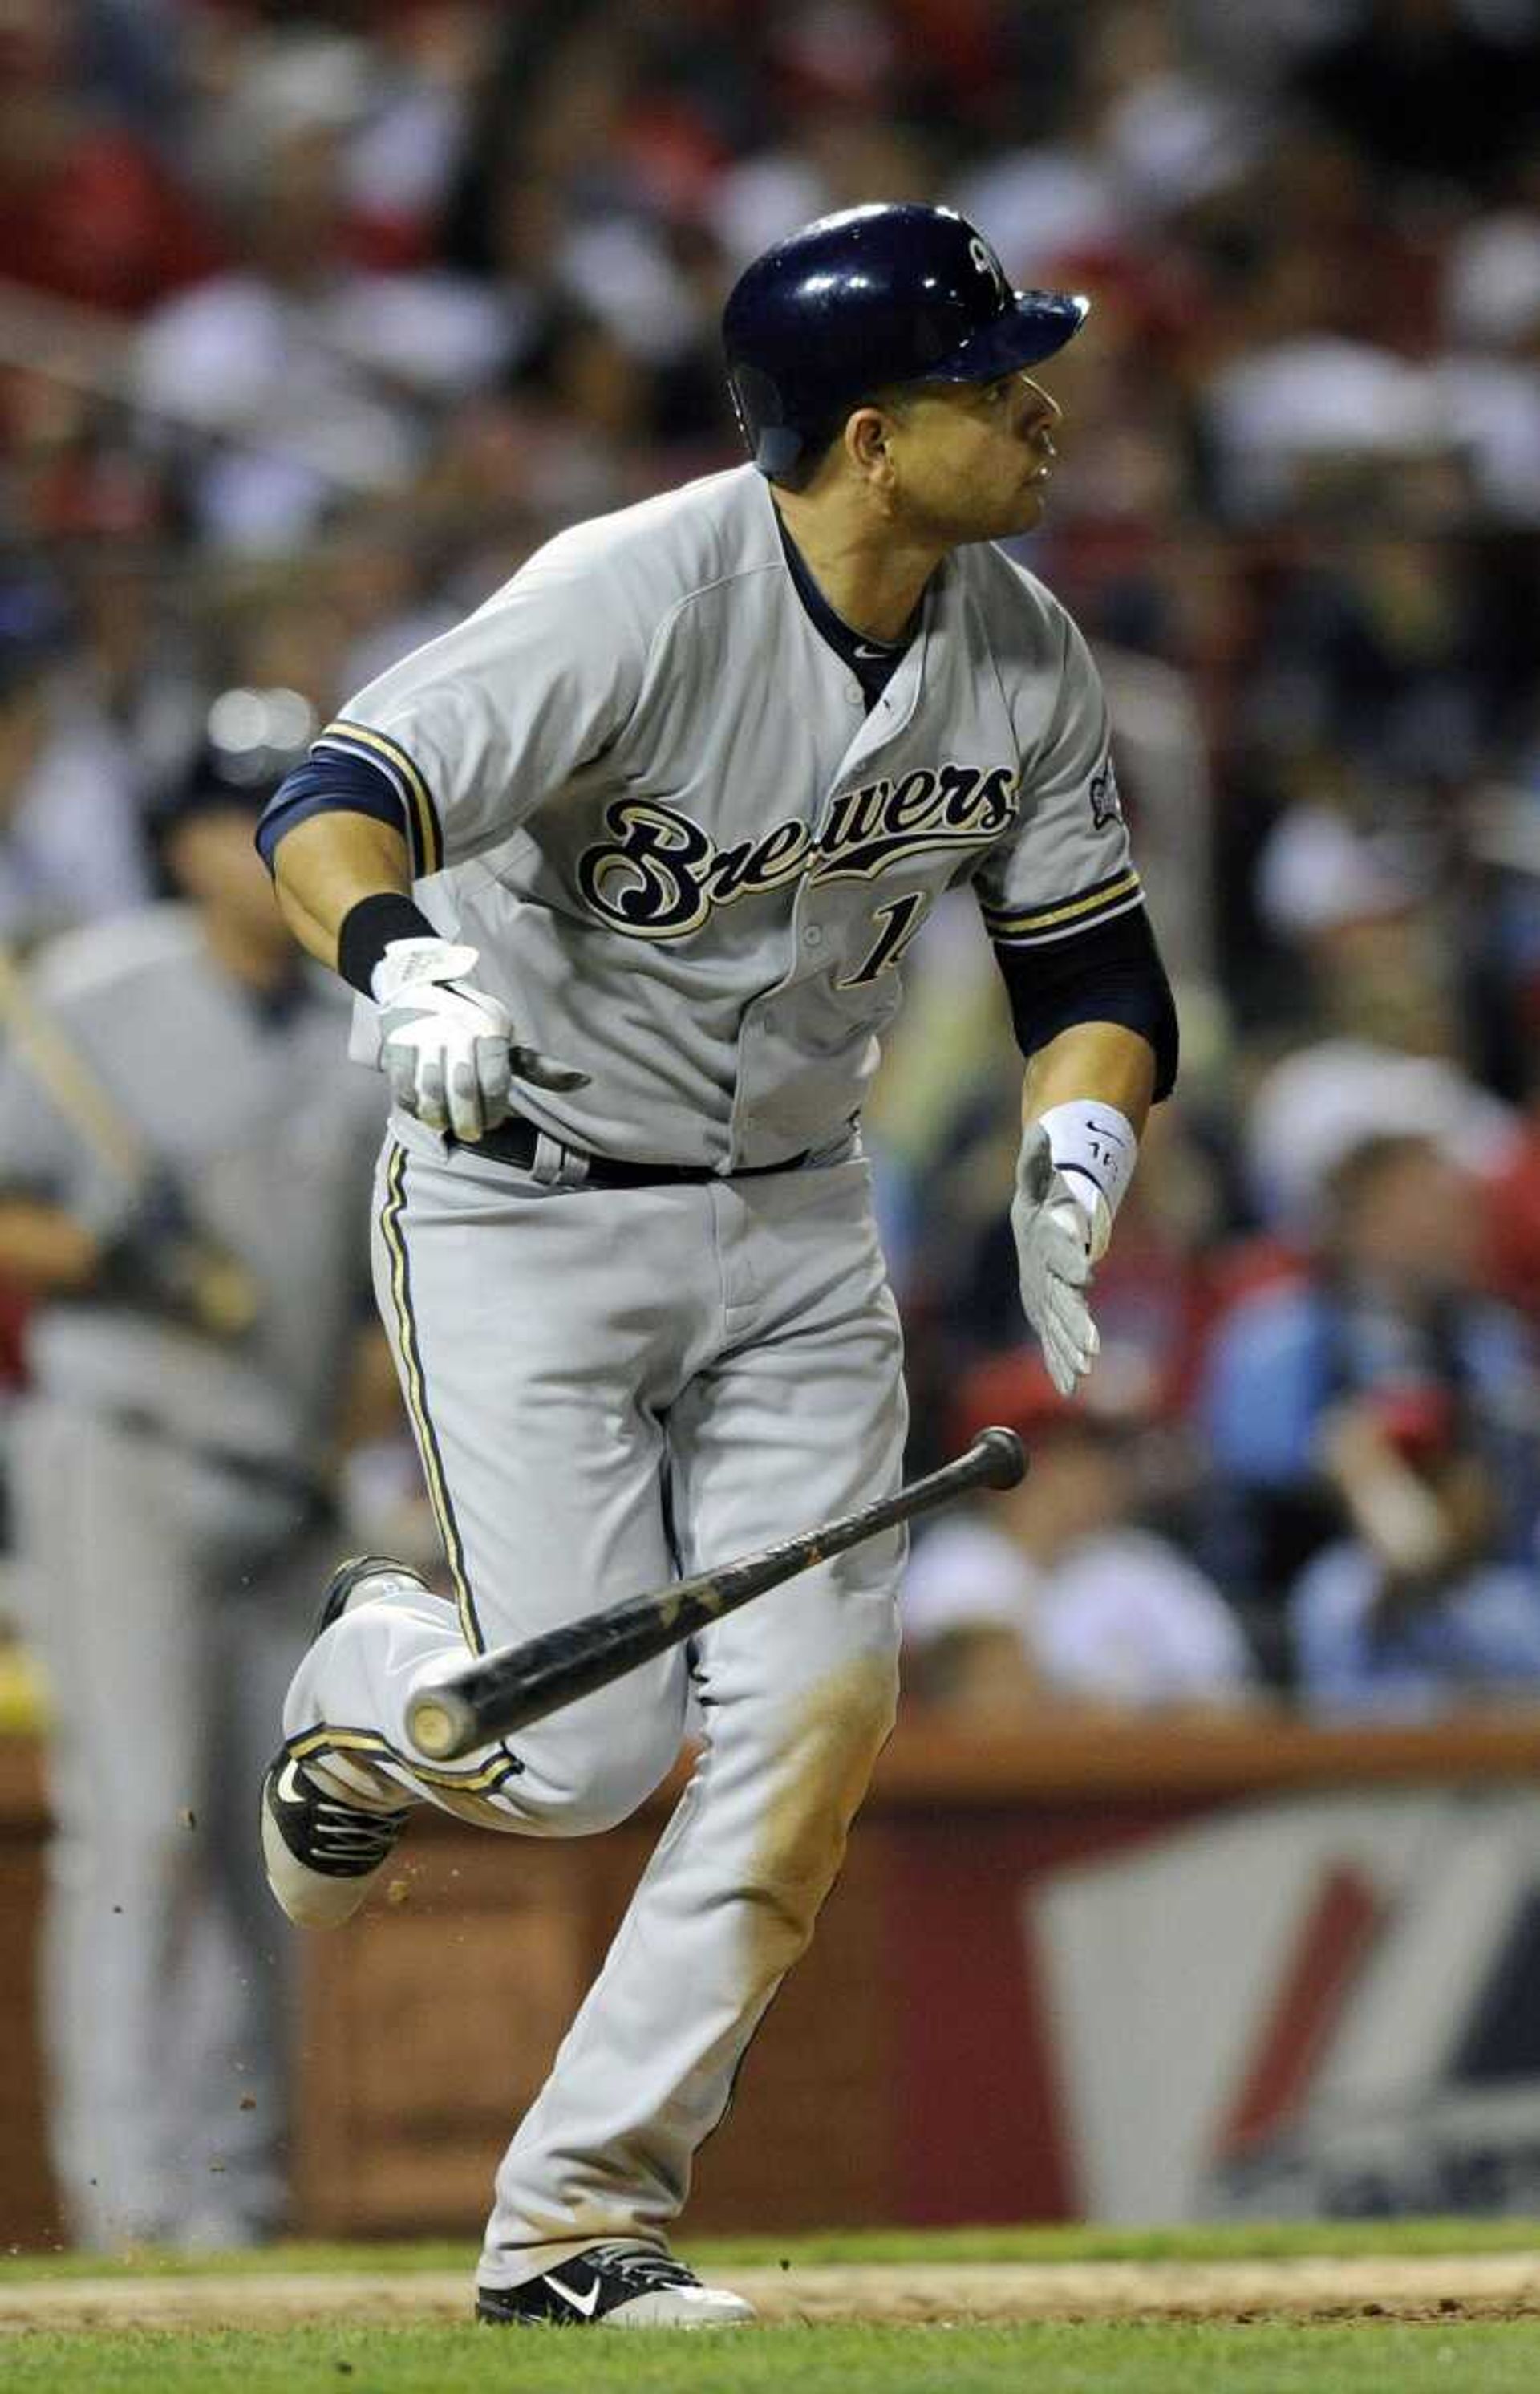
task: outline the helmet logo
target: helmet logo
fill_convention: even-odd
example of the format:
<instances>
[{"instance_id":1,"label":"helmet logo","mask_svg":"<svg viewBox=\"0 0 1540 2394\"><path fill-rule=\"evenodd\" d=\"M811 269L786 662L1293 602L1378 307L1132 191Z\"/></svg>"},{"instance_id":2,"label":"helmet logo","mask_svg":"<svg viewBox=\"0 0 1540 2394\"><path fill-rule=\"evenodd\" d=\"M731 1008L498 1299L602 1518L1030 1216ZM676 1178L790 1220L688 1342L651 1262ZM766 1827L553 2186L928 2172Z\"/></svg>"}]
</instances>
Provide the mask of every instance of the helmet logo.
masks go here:
<instances>
[{"instance_id":1,"label":"helmet logo","mask_svg":"<svg viewBox=\"0 0 1540 2394\"><path fill-rule=\"evenodd\" d=\"M989 280L998 301L1004 306L1007 296L1006 279L1001 265L989 244L977 233L969 239L968 249L969 257L980 272Z\"/></svg>"}]
</instances>

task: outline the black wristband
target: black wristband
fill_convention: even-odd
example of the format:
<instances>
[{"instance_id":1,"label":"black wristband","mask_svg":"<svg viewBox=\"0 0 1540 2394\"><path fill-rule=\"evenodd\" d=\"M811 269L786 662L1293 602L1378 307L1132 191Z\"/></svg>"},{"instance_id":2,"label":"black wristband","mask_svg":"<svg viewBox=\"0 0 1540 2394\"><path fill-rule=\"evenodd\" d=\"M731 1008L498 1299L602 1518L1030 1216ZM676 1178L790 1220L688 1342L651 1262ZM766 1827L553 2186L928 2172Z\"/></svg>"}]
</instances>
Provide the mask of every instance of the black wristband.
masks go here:
<instances>
[{"instance_id":1,"label":"black wristband","mask_svg":"<svg viewBox=\"0 0 1540 2394\"><path fill-rule=\"evenodd\" d=\"M342 978L366 997L372 994L372 975L389 943L399 940L441 937L440 933L409 896L387 890L370 895L357 901L343 919L337 937L337 969Z\"/></svg>"}]
</instances>

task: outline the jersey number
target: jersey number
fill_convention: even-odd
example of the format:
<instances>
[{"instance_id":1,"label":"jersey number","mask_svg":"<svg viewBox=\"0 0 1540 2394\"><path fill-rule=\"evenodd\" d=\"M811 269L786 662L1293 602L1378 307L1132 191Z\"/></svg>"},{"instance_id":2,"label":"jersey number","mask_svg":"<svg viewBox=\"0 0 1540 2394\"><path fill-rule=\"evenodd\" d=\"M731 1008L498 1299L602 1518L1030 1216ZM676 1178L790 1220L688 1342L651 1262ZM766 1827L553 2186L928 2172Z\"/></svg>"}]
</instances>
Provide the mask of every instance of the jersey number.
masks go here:
<instances>
[{"instance_id":1,"label":"jersey number","mask_svg":"<svg viewBox=\"0 0 1540 2394\"><path fill-rule=\"evenodd\" d=\"M912 892L876 909L875 917L883 925L878 938L859 968L837 985L845 989L867 984L901 958L922 918L928 896L926 892Z\"/></svg>"}]
</instances>

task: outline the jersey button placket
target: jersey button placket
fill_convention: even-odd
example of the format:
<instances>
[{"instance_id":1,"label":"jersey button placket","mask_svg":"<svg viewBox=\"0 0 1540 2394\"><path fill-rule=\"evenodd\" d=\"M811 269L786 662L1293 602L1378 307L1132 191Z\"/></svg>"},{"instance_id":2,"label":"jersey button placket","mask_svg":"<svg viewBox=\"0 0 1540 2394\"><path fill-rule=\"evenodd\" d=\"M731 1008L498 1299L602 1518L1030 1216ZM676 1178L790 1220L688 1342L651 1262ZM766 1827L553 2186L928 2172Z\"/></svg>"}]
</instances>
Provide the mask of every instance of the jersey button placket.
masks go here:
<instances>
[{"instance_id":1,"label":"jersey button placket","mask_svg":"<svg viewBox=\"0 0 1540 2394\"><path fill-rule=\"evenodd\" d=\"M755 1109L763 1074L756 1064L756 1043L770 1029L771 1018L768 1010L752 1007L745 1016L742 1028L739 1078L731 1133L732 1156L737 1164L753 1162L752 1148L759 1119Z\"/></svg>"}]
</instances>

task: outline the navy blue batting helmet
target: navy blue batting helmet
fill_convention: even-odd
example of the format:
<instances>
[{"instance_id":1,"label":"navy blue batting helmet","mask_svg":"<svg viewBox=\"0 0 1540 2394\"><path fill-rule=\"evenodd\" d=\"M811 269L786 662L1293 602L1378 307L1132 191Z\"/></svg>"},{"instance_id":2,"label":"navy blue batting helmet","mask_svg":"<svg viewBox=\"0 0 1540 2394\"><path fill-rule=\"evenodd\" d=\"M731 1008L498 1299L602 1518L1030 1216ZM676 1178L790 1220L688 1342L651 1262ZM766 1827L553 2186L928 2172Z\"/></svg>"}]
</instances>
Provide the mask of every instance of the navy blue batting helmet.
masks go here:
<instances>
[{"instance_id":1,"label":"navy blue batting helmet","mask_svg":"<svg viewBox=\"0 0 1540 2394\"><path fill-rule=\"evenodd\" d=\"M994 247L967 220L951 209L911 203L866 204L821 218L771 247L746 268L728 298L722 323L730 391L753 462L767 477L784 473L832 438L851 408L877 390L922 382L981 383L1042 362L1064 346L1085 321L1090 303L1077 295L1012 288Z\"/></svg>"}]
</instances>

